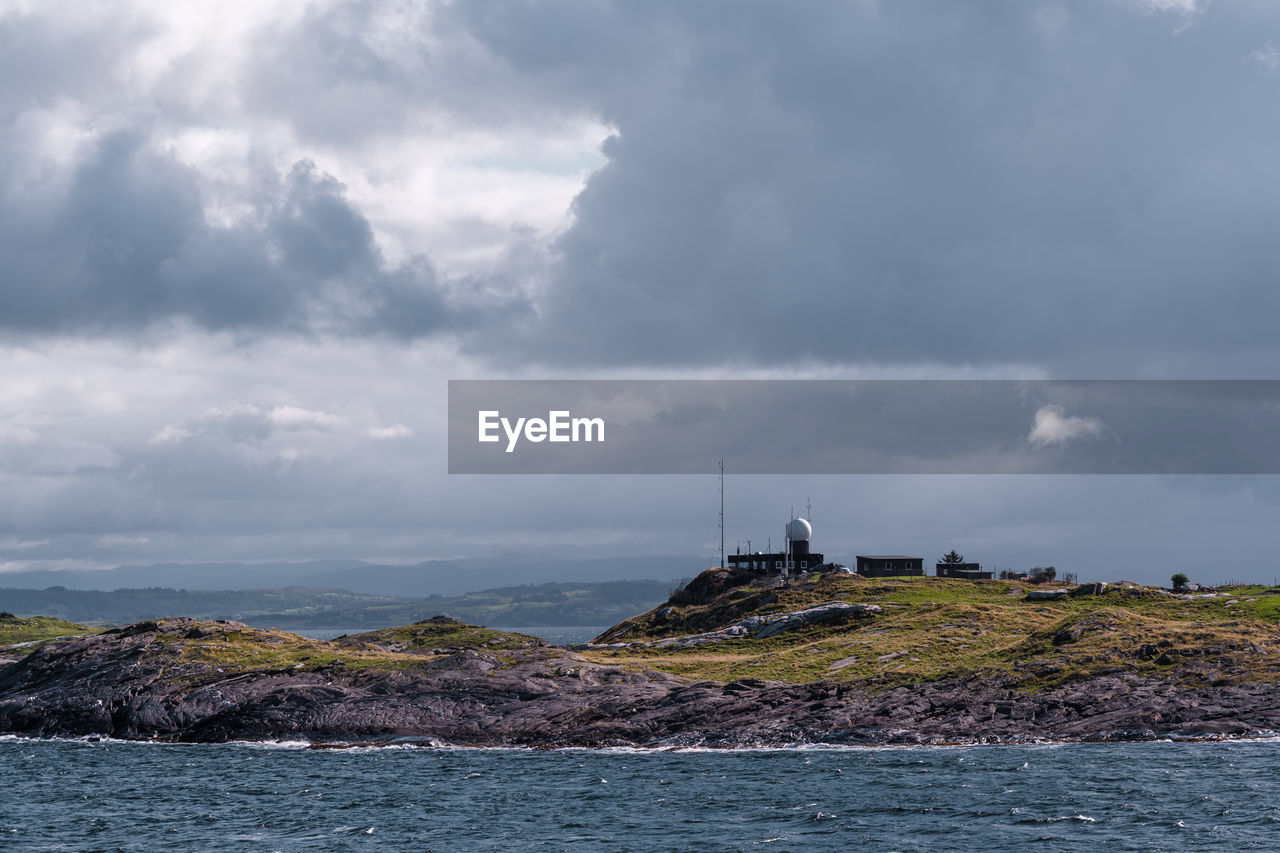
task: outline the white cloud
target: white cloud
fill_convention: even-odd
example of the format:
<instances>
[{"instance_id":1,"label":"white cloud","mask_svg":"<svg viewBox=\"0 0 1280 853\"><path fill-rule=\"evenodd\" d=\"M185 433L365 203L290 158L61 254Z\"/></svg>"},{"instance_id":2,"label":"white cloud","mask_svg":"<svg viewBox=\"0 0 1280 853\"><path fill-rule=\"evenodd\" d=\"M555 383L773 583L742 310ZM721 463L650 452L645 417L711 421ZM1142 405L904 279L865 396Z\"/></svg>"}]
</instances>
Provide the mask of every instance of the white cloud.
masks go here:
<instances>
[{"instance_id":1,"label":"white cloud","mask_svg":"<svg viewBox=\"0 0 1280 853\"><path fill-rule=\"evenodd\" d=\"M1184 14L1193 14L1202 8L1204 4L1198 0L1145 0L1145 5L1152 10L1164 12L1174 12Z\"/></svg>"},{"instance_id":2,"label":"white cloud","mask_svg":"<svg viewBox=\"0 0 1280 853\"><path fill-rule=\"evenodd\" d=\"M1082 438L1095 439L1102 435L1104 426L1098 418L1066 415L1062 405L1045 405L1036 412L1033 426L1027 437L1029 444L1039 447L1061 444Z\"/></svg>"},{"instance_id":3,"label":"white cloud","mask_svg":"<svg viewBox=\"0 0 1280 853\"><path fill-rule=\"evenodd\" d=\"M103 548L124 548L144 545L150 542L150 537L133 535L117 534L110 534L98 537L95 541L96 545Z\"/></svg>"},{"instance_id":4,"label":"white cloud","mask_svg":"<svg viewBox=\"0 0 1280 853\"><path fill-rule=\"evenodd\" d=\"M29 444L39 440L40 436L38 432L26 427L6 424L0 424L0 443L12 443Z\"/></svg>"},{"instance_id":5,"label":"white cloud","mask_svg":"<svg viewBox=\"0 0 1280 853\"><path fill-rule=\"evenodd\" d=\"M262 414L262 409L256 405L249 403L233 402L228 404L210 407L206 414L206 418L221 419L244 416L253 417Z\"/></svg>"},{"instance_id":6,"label":"white cloud","mask_svg":"<svg viewBox=\"0 0 1280 853\"><path fill-rule=\"evenodd\" d=\"M283 405L274 407L267 415L267 420L274 426L284 429L300 429L329 430L337 428L343 425L344 421L342 417L321 411L317 411L289 405Z\"/></svg>"},{"instance_id":7,"label":"white cloud","mask_svg":"<svg viewBox=\"0 0 1280 853\"><path fill-rule=\"evenodd\" d=\"M50 539L26 540L18 537L9 536L5 537L0 537L0 549L5 550L20 550L44 547L50 543Z\"/></svg>"},{"instance_id":8,"label":"white cloud","mask_svg":"<svg viewBox=\"0 0 1280 853\"><path fill-rule=\"evenodd\" d=\"M1268 70L1273 71L1280 67L1280 51L1273 41L1268 41L1261 46L1248 54L1246 59Z\"/></svg>"},{"instance_id":9,"label":"white cloud","mask_svg":"<svg viewBox=\"0 0 1280 853\"><path fill-rule=\"evenodd\" d=\"M413 435L413 430L409 427L403 424L399 423L384 427L378 427L370 428L367 432L368 437L377 440L388 440L408 437Z\"/></svg>"},{"instance_id":10,"label":"white cloud","mask_svg":"<svg viewBox=\"0 0 1280 853\"><path fill-rule=\"evenodd\" d=\"M183 425L171 424L164 427L153 435L149 442L155 444L178 443L192 436L192 431Z\"/></svg>"}]
</instances>

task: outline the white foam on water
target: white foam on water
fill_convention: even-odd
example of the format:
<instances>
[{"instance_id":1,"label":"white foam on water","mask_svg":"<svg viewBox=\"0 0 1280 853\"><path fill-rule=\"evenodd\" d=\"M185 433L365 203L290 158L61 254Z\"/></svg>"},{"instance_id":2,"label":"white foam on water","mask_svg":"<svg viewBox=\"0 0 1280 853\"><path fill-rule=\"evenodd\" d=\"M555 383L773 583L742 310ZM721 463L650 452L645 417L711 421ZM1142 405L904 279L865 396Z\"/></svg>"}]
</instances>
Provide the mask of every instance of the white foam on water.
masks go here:
<instances>
[{"instance_id":1,"label":"white foam on water","mask_svg":"<svg viewBox=\"0 0 1280 853\"><path fill-rule=\"evenodd\" d=\"M1216 745L1231 744L1280 743L1280 733L1269 732L1255 736L1211 735L1161 738L1135 741L1097 741L1066 739L1040 739L1008 742L924 744L855 744L795 743L779 746L685 746L679 745L591 747L577 746L555 747L451 744L428 740L379 743L362 742L350 745L340 741L280 740L236 740L217 742L194 742L146 739L125 739L102 735L36 737L12 734L0 734L0 743L65 743L200 748L221 748L232 747L275 750L299 750L314 749L319 752L364 753L388 750L470 751L485 752L538 752L643 755L688 754L769 754L815 752L859 753L874 752L927 752L999 749L1040 749L1051 750L1084 745L1115 747L1160 744L1183 746L1201 743Z\"/></svg>"}]
</instances>

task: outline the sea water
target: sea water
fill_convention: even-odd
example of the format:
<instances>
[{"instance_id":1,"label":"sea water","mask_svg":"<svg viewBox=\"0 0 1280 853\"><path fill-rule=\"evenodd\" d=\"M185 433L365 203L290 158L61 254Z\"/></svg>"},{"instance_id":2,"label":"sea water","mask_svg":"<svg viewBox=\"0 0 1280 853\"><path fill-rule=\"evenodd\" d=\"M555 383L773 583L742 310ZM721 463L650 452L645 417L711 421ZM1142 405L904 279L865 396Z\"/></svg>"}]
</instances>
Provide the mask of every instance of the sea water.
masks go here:
<instances>
[{"instance_id":1,"label":"sea water","mask_svg":"<svg viewBox=\"0 0 1280 853\"><path fill-rule=\"evenodd\" d=\"M486 626L498 630L532 635L543 639L554 645L570 645L588 642L609 628L609 625L587 626L509 626L497 624ZM284 629L313 639L330 640L340 636L357 634L378 629L366 627L352 627L348 628L321 626L319 627L289 628Z\"/></svg>"},{"instance_id":2,"label":"sea water","mask_svg":"<svg viewBox=\"0 0 1280 853\"><path fill-rule=\"evenodd\" d=\"M406 747L311 750L304 744L164 745L108 741L0 739L0 850L597 850L648 851L789 850L1004 851L1040 850L1225 851L1280 849L1280 741L1147 743L705 751L460 749Z\"/></svg>"}]
</instances>

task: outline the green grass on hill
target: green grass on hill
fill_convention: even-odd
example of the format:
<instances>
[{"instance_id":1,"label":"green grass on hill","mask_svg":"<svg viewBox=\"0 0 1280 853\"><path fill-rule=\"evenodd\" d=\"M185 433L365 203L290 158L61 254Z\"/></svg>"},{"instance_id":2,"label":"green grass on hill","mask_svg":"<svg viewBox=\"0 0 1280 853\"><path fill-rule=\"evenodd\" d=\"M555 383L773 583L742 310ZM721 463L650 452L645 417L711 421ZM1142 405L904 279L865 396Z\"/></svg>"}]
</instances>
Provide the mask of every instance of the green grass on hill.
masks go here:
<instances>
[{"instance_id":1,"label":"green grass on hill","mask_svg":"<svg viewBox=\"0 0 1280 853\"><path fill-rule=\"evenodd\" d=\"M438 618L407 626L342 637L332 641L317 640L274 629L259 629L228 622L191 622L187 620L157 620L157 641L175 654L175 662L201 664L201 671L212 667L224 673L277 669L298 669L313 670L336 666L348 668L379 669L409 668L427 659L468 649L498 652L547 645L539 638L497 631Z\"/></svg>"},{"instance_id":2,"label":"green grass on hill","mask_svg":"<svg viewBox=\"0 0 1280 853\"><path fill-rule=\"evenodd\" d=\"M749 614L790 612L832 601L881 605L883 614L839 625L814 627L765 639L743 638L683 650L639 648L589 652L591 659L633 667L658 669L690 677L723 680L751 677L798 682L831 679L879 688L941 678L1001 676L1030 691L1124 669L1150 674L1174 674L1189 681L1280 678L1280 590L1251 587L1231 590L1231 596L1186 601L1148 588L1112 586L1103 594L1052 601L1025 601L1025 583L918 578L865 579L823 575L785 589L737 588L701 604L659 607L618 625L601 638L610 642L644 641L704 632L727 626Z\"/></svg>"},{"instance_id":3,"label":"green grass on hill","mask_svg":"<svg viewBox=\"0 0 1280 853\"><path fill-rule=\"evenodd\" d=\"M378 630L336 638L333 643L341 647L409 653L453 652L466 649L489 650L506 650L531 648L548 645L540 638L523 634L501 631L472 625L445 617L434 617L411 625Z\"/></svg>"},{"instance_id":4,"label":"green grass on hill","mask_svg":"<svg viewBox=\"0 0 1280 853\"><path fill-rule=\"evenodd\" d=\"M55 618L42 616L21 618L5 615L0 618L0 653L11 656L24 655L47 642L57 638L97 633L97 629Z\"/></svg>"},{"instance_id":5,"label":"green grass on hill","mask_svg":"<svg viewBox=\"0 0 1280 853\"><path fill-rule=\"evenodd\" d=\"M686 649L640 647L583 651L587 659L637 670L656 669L694 678L726 681L747 677L798 683L833 679L877 690L936 679L996 679L1028 692L1124 671L1190 684L1280 680L1280 588L1234 587L1223 597L1184 599L1134 585L1116 584L1100 595L1026 601L1027 586L1014 582L919 578L865 579L834 576L812 576L785 588L738 587L695 604L663 605L620 623L603 636L608 642L641 642L713 631L750 615L792 612L834 601L880 605L882 613L852 617L841 624L814 626L764 639L750 637L705 644ZM321 641L277 630L256 629L232 622L161 620L121 629L134 634L155 631L155 652L173 661L175 677L199 680L211 671L236 673L256 670L346 668L407 669L467 649L511 659L513 652L546 646L542 640L438 617L409 625ZM16 643L48 642L51 638L92 632L83 626L38 616L30 619L0 619L0 652Z\"/></svg>"}]
</instances>

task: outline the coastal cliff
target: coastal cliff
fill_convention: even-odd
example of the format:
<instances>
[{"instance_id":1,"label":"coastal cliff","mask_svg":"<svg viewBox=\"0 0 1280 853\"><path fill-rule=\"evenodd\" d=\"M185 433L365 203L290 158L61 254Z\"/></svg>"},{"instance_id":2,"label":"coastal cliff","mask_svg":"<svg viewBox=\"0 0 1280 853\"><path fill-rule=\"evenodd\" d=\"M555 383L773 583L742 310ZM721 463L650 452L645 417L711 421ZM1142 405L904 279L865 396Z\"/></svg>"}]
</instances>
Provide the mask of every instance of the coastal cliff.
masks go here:
<instances>
[{"instance_id":1,"label":"coastal cliff","mask_svg":"<svg viewBox=\"0 0 1280 853\"><path fill-rule=\"evenodd\" d=\"M555 648L536 638L470 626L444 618L325 642L233 622L166 619L0 651L0 707L0 732L32 736L102 736L169 740L302 739L325 742L401 739L431 743L543 746L778 746L799 743L932 743L1258 735L1280 730L1280 642L1275 611L1280 598L1260 589L1209 598L1176 597L1128 584L1036 599L1009 582L809 577L787 587L692 585L668 603L616 626L589 645Z\"/></svg>"}]
</instances>

